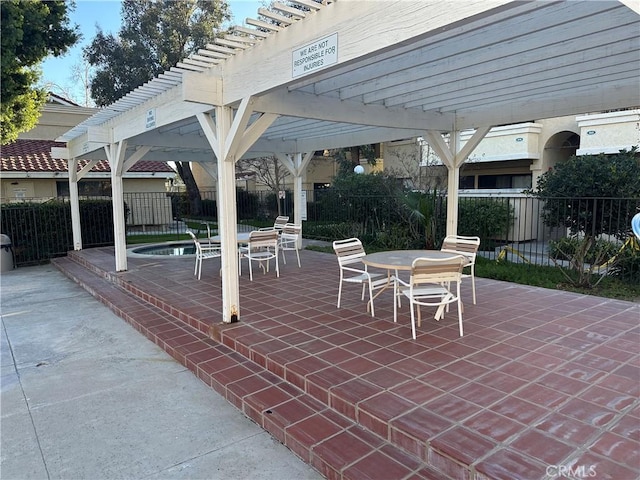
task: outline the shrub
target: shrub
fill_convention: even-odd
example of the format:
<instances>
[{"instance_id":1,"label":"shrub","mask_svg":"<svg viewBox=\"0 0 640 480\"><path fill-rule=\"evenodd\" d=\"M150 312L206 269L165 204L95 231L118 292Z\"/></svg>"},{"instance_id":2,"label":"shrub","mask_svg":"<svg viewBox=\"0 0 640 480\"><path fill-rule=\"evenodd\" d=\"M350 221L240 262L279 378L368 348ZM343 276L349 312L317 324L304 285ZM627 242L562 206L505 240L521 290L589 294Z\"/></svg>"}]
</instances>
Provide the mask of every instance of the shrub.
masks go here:
<instances>
[{"instance_id":1,"label":"shrub","mask_svg":"<svg viewBox=\"0 0 640 480\"><path fill-rule=\"evenodd\" d=\"M244 190L239 190L236 192L237 210L237 218L240 220L252 219L259 218L259 208L260 204L258 195Z\"/></svg>"},{"instance_id":2,"label":"shrub","mask_svg":"<svg viewBox=\"0 0 640 480\"><path fill-rule=\"evenodd\" d=\"M343 238L348 238L354 236L354 227L352 224L345 222L313 222L311 223L305 223L304 228L304 237L317 239L320 240L331 241Z\"/></svg>"},{"instance_id":3,"label":"shrub","mask_svg":"<svg viewBox=\"0 0 640 480\"><path fill-rule=\"evenodd\" d=\"M565 237L558 240L553 240L549 241L549 254L552 259L559 260L570 261L576 254L581 244L581 240L575 237ZM619 248L616 244L599 238L592 246L586 254L584 259L587 263L592 264L600 257L604 257L605 262L615 255Z\"/></svg>"},{"instance_id":4,"label":"shrub","mask_svg":"<svg viewBox=\"0 0 640 480\"><path fill-rule=\"evenodd\" d=\"M184 217L189 217L191 212L191 206L188 197L186 193L170 193L167 195L171 198L172 212L172 217L177 220L178 220Z\"/></svg>"},{"instance_id":5,"label":"shrub","mask_svg":"<svg viewBox=\"0 0 640 480\"><path fill-rule=\"evenodd\" d=\"M113 206L111 200L84 200L79 202L80 220L82 230L81 231L84 246L101 246L114 244L114 237ZM129 212L128 206L125 203L125 225L126 223L126 218ZM70 220L70 204L65 204L65 209L68 213Z\"/></svg>"},{"instance_id":6,"label":"shrub","mask_svg":"<svg viewBox=\"0 0 640 480\"><path fill-rule=\"evenodd\" d=\"M70 204L66 202L55 200L43 203L15 203L2 205L1 228L2 232L9 236L15 256L15 265L25 265L45 262L54 257L65 255L73 246ZM83 243L84 247L107 245L113 245L114 238L113 225L113 210L111 200L82 200L79 204Z\"/></svg>"},{"instance_id":7,"label":"shrub","mask_svg":"<svg viewBox=\"0 0 640 480\"><path fill-rule=\"evenodd\" d=\"M640 193L640 161L636 146L628 151L622 150L616 155L599 154L595 155L573 156L565 162L557 164L554 169L544 173L538 178L536 190L533 194L545 200L542 216L545 225L552 227L562 226L569 228L572 234L582 233L596 237L604 233L615 236L621 240L626 238L631 219L637 210L637 202L629 203L623 199L637 198Z\"/></svg>"},{"instance_id":8,"label":"shrub","mask_svg":"<svg viewBox=\"0 0 640 480\"><path fill-rule=\"evenodd\" d=\"M629 284L640 285L640 242L634 239L631 239L620 249L615 262L609 270L610 275L624 281Z\"/></svg>"},{"instance_id":9,"label":"shrub","mask_svg":"<svg viewBox=\"0 0 640 480\"><path fill-rule=\"evenodd\" d=\"M264 199L264 204L263 206L264 214L267 218L272 219L279 215L290 215L290 212L294 212L294 201L293 192L289 191L285 191L285 198L281 199L273 192L268 193ZM278 209L278 204L280 204L280 212Z\"/></svg>"},{"instance_id":10,"label":"shrub","mask_svg":"<svg viewBox=\"0 0 640 480\"><path fill-rule=\"evenodd\" d=\"M202 199L202 213L205 218L216 220L217 218L217 203L215 200L207 199Z\"/></svg>"},{"instance_id":11,"label":"shrub","mask_svg":"<svg viewBox=\"0 0 640 480\"><path fill-rule=\"evenodd\" d=\"M480 250L492 249L497 241L507 239L509 227L513 224L514 214L514 208L507 202L497 199L475 198L462 198L459 204L459 213L458 234L466 236L478 236L481 240Z\"/></svg>"}]
</instances>

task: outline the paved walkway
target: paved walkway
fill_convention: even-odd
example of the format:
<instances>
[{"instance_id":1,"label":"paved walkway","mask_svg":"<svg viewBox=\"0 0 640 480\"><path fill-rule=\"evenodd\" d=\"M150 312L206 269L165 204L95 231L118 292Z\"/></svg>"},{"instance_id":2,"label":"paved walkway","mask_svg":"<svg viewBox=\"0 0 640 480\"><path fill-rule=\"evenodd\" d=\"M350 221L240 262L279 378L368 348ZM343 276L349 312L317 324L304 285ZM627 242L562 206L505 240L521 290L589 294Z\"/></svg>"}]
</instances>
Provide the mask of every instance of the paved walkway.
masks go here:
<instances>
[{"instance_id":1,"label":"paved walkway","mask_svg":"<svg viewBox=\"0 0 640 480\"><path fill-rule=\"evenodd\" d=\"M477 304L472 304L470 287L463 288L465 335L460 338L455 315L440 322L424 319L416 340L412 340L406 306L397 324L393 322L393 294L376 298L376 319L367 314L357 288L345 289L340 309L336 308L338 276L334 255L301 250L301 269L293 261L282 265L279 279L274 273L240 277L241 322L223 325L219 264L205 264L201 281L193 276L193 258L157 259L128 258L128 271L115 273L112 246L73 252L53 264L112 308L126 322L183 365L328 478L345 480L398 479L552 480L560 468L596 473L597 480L640 479L638 423L640 419L639 304L477 278Z\"/></svg>"},{"instance_id":2,"label":"paved walkway","mask_svg":"<svg viewBox=\"0 0 640 480\"><path fill-rule=\"evenodd\" d=\"M191 373L52 266L19 268L0 275L1 291L1 449L0 472L2 480L22 479L256 479L320 479L318 474Z\"/></svg>"}]
</instances>

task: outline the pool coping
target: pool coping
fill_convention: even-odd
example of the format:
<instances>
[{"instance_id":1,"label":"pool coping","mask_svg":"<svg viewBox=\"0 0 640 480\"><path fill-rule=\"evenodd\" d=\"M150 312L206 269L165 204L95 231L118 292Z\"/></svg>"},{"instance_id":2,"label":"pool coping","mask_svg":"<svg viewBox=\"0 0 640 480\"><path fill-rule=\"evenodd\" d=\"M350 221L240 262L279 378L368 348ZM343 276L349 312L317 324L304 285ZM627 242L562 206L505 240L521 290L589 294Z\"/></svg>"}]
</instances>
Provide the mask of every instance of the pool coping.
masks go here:
<instances>
[{"instance_id":1,"label":"pool coping","mask_svg":"<svg viewBox=\"0 0 640 480\"><path fill-rule=\"evenodd\" d=\"M170 259L191 258L195 258L195 253L191 254L177 255L159 255L138 253L134 251L141 248L153 246L157 246L184 245L186 246L193 245L193 241L178 240L173 241L160 242L137 244L131 247L127 248L127 256L133 258L163 259Z\"/></svg>"}]
</instances>

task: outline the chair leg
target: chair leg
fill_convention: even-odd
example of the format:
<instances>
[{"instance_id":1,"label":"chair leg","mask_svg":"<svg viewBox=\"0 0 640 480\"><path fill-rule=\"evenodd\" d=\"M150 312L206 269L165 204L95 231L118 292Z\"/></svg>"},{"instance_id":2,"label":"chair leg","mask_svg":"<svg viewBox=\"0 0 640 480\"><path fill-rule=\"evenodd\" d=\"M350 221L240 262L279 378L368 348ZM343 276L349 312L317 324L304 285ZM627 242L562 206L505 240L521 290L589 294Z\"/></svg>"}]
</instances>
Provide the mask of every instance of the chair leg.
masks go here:
<instances>
[{"instance_id":1,"label":"chair leg","mask_svg":"<svg viewBox=\"0 0 640 480\"><path fill-rule=\"evenodd\" d=\"M398 283L396 280L394 283L394 293L393 291L394 299L394 323L397 323L397 315L399 300L399 295L400 295Z\"/></svg>"},{"instance_id":2,"label":"chair leg","mask_svg":"<svg viewBox=\"0 0 640 480\"><path fill-rule=\"evenodd\" d=\"M476 303L476 297L475 282L475 278L474 265L472 265L471 268L471 274L472 288L472 292L474 306Z\"/></svg>"},{"instance_id":3,"label":"chair leg","mask_svg":"<svg viewBox=\"0 0 640 480\"><path fill-rule=\"evenodd\" d=\"M337 300L337 308L340 308L341 294L342 290L343 280L342 271L341 271L339 284L339 288Z\"/></svg>"},{"instance_id":4,"label":"chair leg","mask_svg":"<svg viewBox=\"0 0 640 480\"><path fill-rule=\"evenodd\" d=\"M252 261L251 257L247 257L248 261L250 276L250 281L254 280L253 279L252 274Z\"/></svg>"},{"instance_id":5,"label":"chair leg","mask_svg":"<svg viewBox=\"0 0 640 480\"><path fill-rule=\"evenodd\" d=\"M415 320L414 305L412 301L410 300L411 318L412 336L413 340L416 340L416 331Z\"/></svg>"},{"instance_id":6,"label":"chair leg","mask_svg":"<svg viewBox=\"0 0 640 480\"><path fill-rule=\"evenodd\" d=\"M458 282L457 285L457 297L458 315L459 327L459 331L461 338L463 335L463 331L462 310L462 304L460 292L460 282Z\"/></svg>"},{"instance_id":7,"label":"chair leg","mask_svg":"<svg viewBox=\"0 0 640 480\"><path fill-rule=\"evenodd\" d=\"M299 268L301 268L301 266L299 254L298 249L295 250L296 254Z\"/></svg>"},{"instance_id":8,"label":"chair leg","mask_svg":"<svg viewBox=\"0 0 640 480\"><path fill-rule=\"evenodd\" d=\"M371 282L367 282L369 286L369 298L371 306L371 316L374 317L375 317L374 307L373 294L373 290Z\"/></svg>"}]
</instances>

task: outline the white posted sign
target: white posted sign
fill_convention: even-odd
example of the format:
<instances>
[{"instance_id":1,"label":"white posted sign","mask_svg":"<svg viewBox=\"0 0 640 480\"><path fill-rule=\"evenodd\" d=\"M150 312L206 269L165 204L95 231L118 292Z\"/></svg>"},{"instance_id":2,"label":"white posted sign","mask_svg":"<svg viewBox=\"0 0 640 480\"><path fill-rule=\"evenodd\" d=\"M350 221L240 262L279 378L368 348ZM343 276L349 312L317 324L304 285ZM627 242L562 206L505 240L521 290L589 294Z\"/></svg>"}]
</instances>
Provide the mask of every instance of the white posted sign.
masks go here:
<instances>
[{"instance_id":1,"label":"white posted sign","mask_svg":"<svg viewBox=\"0 0 640 480\"><path fill-rule=\"evenodd\" d=\"M292 77L297 77L323 68L329 65L337 63L338 55L338 35L335 33L293 51L292 54Z\"/></svg>"},{"instance_id":2,"label":"white posted sign","mask_svg":"<svg viewBox=\"0 0 640 480\"><path fill-rule=\"evenodd\" d=\"M307 190L303 190L299 193L301 193L300 201L301 213L301 220L307 221Z\"/></svg>"},{"instance_id":3,"label":"white posted sign","mask_svg":"<svg viewBox=\"0 0 640 480\"><path fill-rule=\"evenodd\" d=\"M156 109L152 109L147 111L145 125L146 129L154 128L156 125Z\"/></svg>"}]
</instances>

